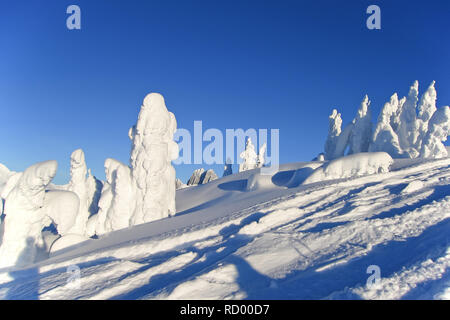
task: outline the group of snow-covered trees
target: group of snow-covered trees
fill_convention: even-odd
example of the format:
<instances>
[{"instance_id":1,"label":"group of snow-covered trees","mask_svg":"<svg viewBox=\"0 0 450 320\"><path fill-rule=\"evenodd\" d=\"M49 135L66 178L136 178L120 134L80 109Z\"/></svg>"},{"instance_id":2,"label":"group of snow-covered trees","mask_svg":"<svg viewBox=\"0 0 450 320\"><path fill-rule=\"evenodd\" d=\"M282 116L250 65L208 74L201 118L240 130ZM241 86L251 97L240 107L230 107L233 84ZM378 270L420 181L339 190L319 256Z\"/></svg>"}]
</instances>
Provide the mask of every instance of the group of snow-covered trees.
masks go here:
<instances>
[{"instance_id":1,"label":"group of snow-covered trees","mask_svg":"<svg viewBox=\"0 0 450 320\"><path fill-rule=\"evenodd\" d=\"M250 170L263 167L265 163L265 155L267 147L266 142L260 147L259 154L256 154L255 148L252 142L250 137L248 137L246 142L246 146L244 151L239 155L243 162L239 166L239 172Z\"/></svg>"},{"instance_id":2,"label":"group of snow-covered trees","mask_svg":"<svg viewBox=\"0 0 450 320\"><path fill-rule=\"evenodd\" d=\"M132 142L130 166L113 159L106 159L105 164L106 181L102 183L93 176L87 169L84 152L80 149L74 151L71 156L70 169L71 179L68 185L58 186L50 184L57 171L57 162L52 160L38 163L29 167L22 173L11 172L4 167L0 167L3 183L0 181L1 200L0 215L4 214L3 235L0 245L0 267L25 264L33 262L37 249L45 245L43 229L53 224L60 238L54 242L52 246L63 247L61 243L72 244L73 239L81 241L92 236L163 218L175 214L175 170L170 162L178 157L178 144L172 140L176 129L176 117L167 110L163 97L155 92L145 97L135 126L130 129L129 136Z\"/></svg>"},{"instance_id":3,"label":"group of snow-covered trees","mask_svg":"<svg viewBox=\"0 0 450 320\"><path fill-rule=\"evenodd\" d=\"M450 133L450 110L448 106L436 108L436 93L434 80L419 100L418 80L410 88L408 96L399 99L397 93L392 94L389 102L386 102L379 116L374 130L372 130L372 119L369 99L366 94L353 121L342 130L342 122L341 115L335 108L329 118L329 131L325 145L324 156L325 160L333 160L346 154L353 154L361 152L372 152L383 151L388 153L394 158L440 158L448 156L444 143Z\"/></svg>"},{"instance_id":4,"label":"group of snow-covered trees","mask_svg":"<svg viewBox=\"0 0 450 320\"><path fill-rule=\"evenodd\" d=\"M265 163L265 157L267 146L265 142L261 147L258 154L256 153L255 148L252 142L250 137L247 137L246 143L245 150L241 152L240 157L242 159L242 163L239 166L239 172L250 170L263 167ZM214 180L218 179L218 177L212 169L206 170L202 168L194 170L186 185L179 180L176 183L177 189L185 188L187 186L194 186L207 183ZM224 166L223 177L233 174L232 165L232 161L228 158Z\"/></svg>"}]
</instances>

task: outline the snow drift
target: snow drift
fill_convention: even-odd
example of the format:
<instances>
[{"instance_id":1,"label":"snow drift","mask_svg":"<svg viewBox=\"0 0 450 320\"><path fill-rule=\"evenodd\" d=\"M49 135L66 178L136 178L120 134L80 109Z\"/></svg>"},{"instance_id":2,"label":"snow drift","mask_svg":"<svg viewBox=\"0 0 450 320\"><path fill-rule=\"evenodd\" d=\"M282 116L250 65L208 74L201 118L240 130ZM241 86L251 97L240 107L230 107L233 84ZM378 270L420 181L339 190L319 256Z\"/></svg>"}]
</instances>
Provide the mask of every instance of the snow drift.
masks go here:
<instances>
[{"instance_id":1,"label":"snow drift","mask_svg":"<svg viewBox=\"0 0 450 320\"><path fill-rule=\"evenodd\" d=\"M366 153L360 153L339 158L331 161L318 168L309 176L304 180L303 184L307 184L317 182L336 179L340 179L387 172L394 161L389 154L382 152L368 152Z\"/></svg>"}]
</instances>

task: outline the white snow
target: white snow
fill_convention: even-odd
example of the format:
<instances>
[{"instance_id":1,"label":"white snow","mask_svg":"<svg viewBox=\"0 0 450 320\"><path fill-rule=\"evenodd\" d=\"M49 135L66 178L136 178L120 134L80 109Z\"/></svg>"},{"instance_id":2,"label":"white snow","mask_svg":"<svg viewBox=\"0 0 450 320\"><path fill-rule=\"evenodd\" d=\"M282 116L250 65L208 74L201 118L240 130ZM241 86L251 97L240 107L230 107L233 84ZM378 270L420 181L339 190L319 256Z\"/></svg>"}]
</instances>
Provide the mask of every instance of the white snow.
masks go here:
<instances>
[{"instance_id":1,"label":"white snow","mask_svg":"<svg viewBox=\"0 0 450 320\"><path fill-rule=\"evenodd\" d=\"M173 137L177 127L175 116L167 110L163 96L157 93L150 93L144 99L136 125L130 129L129 136L132 142L130 161L133 184L136 188L133 193L136 197L131 223L133 225L160 219L175 214L175 170L170 162L178 157L178 145L174 142Z\"/></svg>"},{"instance_id":2,"label":"white snow","mask_svg":"<svg viewBox=\"0 0 450 320\"><path fill-rule=\"evenodd\" d=\"M82 149L77 149L71 154L70 169L71 178L67 190L75 193L79 199L79 209L75 223L71 229L70 232L74 234L85 235L86 233L87 222L90 214L89 210L93 196L89 194L88 179L88 172L84 153Z\"/></svg>"},{"instance_id":3,"label":"white snow","mask_svg":"<svg viewBox=\"0 0 450 320\"><path fill-rule=\"evenodd\" d=\"M436 108L437 95L434 80L418 102L418 81L415 81L410 88L408 96L400 99L395 92L391 97L389 102L385 103L378 118L372 137L371 113L369 108L370 102L366 94L362 102L355 119L341 131L342 120L341 116L335 108L329 118L329 131L325 146L325 160L332 160L343 156L348 148L347 154L355 154L361 152L386 152L394 158L408 158L413 159L418 157L438 159L447 156L446 148L442 142L446 140L449 134L449 116L447 107Z\"/></svg>"},{"instance_id":4,"label":"white snow","mask_svg":"<svg viewBox=\"0 0 450 320\"><path fill-rule=\"evenodd\" d=\"M423 188L424 187L424 183L421 181L412 181L400 192L404 194L406 193L410 193L415 192Z\"/></svg>"},{"instance_id":5,"label":"white snow","mask_svg":"<svg viewBox=\"0 0 450 320\"><path fill-rule=\"evenodd\" d=\"M0 267L16 265L25 265L34 261L36 254L37 246L42 246L44 242L41 234L42 228L51 223L51 221L44 206L45 200L45 189L55 175L57 168L57 161L46 161L38 163L27 168L20 177L13 189L6 195L4 213L6 216L4 222L4 231L0 249Z\"/></svg>"},{"instance_id":6,"label":"white snow","mask_svg":"<svg viewBox=\"0 0 450 320\"><path fill-rule=\"evenodd\" d=\"M358 110L357 115L353 121L353 129L351 133L350 138L349 144L350 148L349 153L351 154L368 151L372 136L371 112L369 108L371 102L370 102L368 97L366 94Z\"/></svg>"},{"instance_id":7,"label":"white snow","mask_svg":"<svg viewBox=\"0 0 450 320\"><path fill-rule=\"evenodd\" d=\"M392 127L391 119L395 116L399 106L399 101L396 93L390 97L390 101L385 104L378 118L378 120L373 136L372 142L369 147L369 152L374 152L383 151L389 153L393 157L397 158L402 157L402 152L399 141L398 136Z\"/></svg>"},{"instance_id":8,"label":"white snow","mask_svg":"<svg viewBox=\"0 0 450 320\"><path fill-rule=\"evenodd\" d=\"M436 81L432 81L426 92L422 96L418 105L418 115L417 119L418 125L417 124L418 132L418 137L416 143L416 149L421 150L422 145L422 141L427 133L428 129L428 123L436 110L436 102L437 96L436 91L434 86Z\"/></svg>"},{"instance_id":9,"label":"white snow","mask_svg":"<svg viewBox=\"0 0 450 320\"><path fill-rule=\"evenodd\" d=\"M239 172L250 170L257 168L258 162L258 156L256 153L255 148L252 142L250 137L248 137L246 142L246 146L244 151L240 154L240 158L242 159L242 163L239 166Z\"/></svg>"},{"instance_id":10,"label":"white snow","mask_svg":"<svg viewBox=\"0 0 450 320\"><path fill-rule=\"evenodd\" d=\"M422 142L421 151L420 156L424 158L440 158L447 157L448 153L443 143L447 140L447 138L450 133L450 108L447 106L445 106L440 108L435 111L428 124L428 131L425 136Z\"/></svg>"},{"instance_id":11,"label":"white snow","mask_svg":"<svg viewBox=\"0 0 450 320\"><path fill-rule=\"evenodd\" d=\"M400 122L398 128L398 133L399 143L402 150L408 154L410 158L414 158L418 156L418 152L415 148L418 136L417 125L417 119L416 110L418 99L418 81L415 81L411 87L402 108L400 115Z\"/></svg>"},{"instance_id":12,"label":"white snow","mask_svg":"<svg viewBox=\"0 0 450 320\"><path fill-rule=\"evenodd\" d=\"M341 129L342 123L341 114L336 111L338 110L334 109L333 108L332 113L329 117L329 129L327 139L325 143L325 148L324 152L325 158L326 159L328 160L333 159L337 142L338 137L341 133Z\"/></svg>"},{"instance_id":13,"label":"white snow","mask_svg":"<svg viewBox=\"0 0 450 320\"><path fill-rule=\"evenodd\" d=\"M259 150L257 164L257 168L260 168L264 166L265 162L266 159L265 159L267 147L267 145L265 142L260 148Z\"/></svg>"},{"instance_id":14,"label":"white snow","mask_svg":"<svg viewBox=\"0 0 450 320\"><path fill-rule=\"evenodd\" d=\"M364 153L361 153L350 155L333 160L316 169L311 175L307 177L303 184L307 184L317 182L336 179L341 179L365 175L388 172L390 167L393 163L393 159L385 152L368 152Z\"/></svg>"},{"instance_id":15,"label":"white snow","mask_svg":"<svg viewBox=\"0 0 450 320\"><path fill-rule=\"evenodd\" d=\"M108 233L95 240L90 240L54 251L59 240L53 244L52 256L17 272L6 269L0 269L3 274L15 274L14 278L0 280L0 298L57 299L166 299L318 299L322 298L357 299L442 299L448 297L448 246L450 239L450 158L438 160L406 159L395 160L390 172L326 181L319 184L301 184L313 171L324 164L317 162L288 164L280 166L280 171L273 176L260 176L257 168L225 177L194 188L181 189L177 191L178 214L169 219L164 219ZM367 288L366 281L370 275L366 271L369 265L378 265L381 271L380 286L371 289ZM80 287L67 286L66 269L71 266L78 266L81 271ZM247 189L247 183L251 180L258 182L260 187Z\"/></svg>"},{"instance_id":16,"label":"white snow","mask_svg":"<svg viewBox=\"0 0 450 320\"><path fill-rule=\"evenodd\" d=\"M334 109L329 119L329 131L324 152L313 161L284 164L272 175L263 174L267 146L263 143L257 155L251 140L247 140L238 174L234 174L229 160L220 179L212 170L196 169L186 185L177 179L171 163L178 155L178 146L173 140L176 124L175 116L167 110L163 96L153 93L145 97L136 124L129 131L132 146L129 165L110 158L105 161L106 182L100 182L88 171L83 150L75 150L71 157L71 181L65 187L51 184L57 168L56 160L38 163L17 174L0 164L1 219L0 224L0 299L450 299L450 282L448 278L450 239L450 160L445 142L450 132L450 107L436 108L436 91L433 82L421 98L417 109L418 81L411 86L408 96L400 99L395 92L383 107L372 136L370 102L366 94L355 118L343 131L341 115ZM368 267L379 268L381 277L376 285L369 286ZM68 270L79 270L79 286L70 286L67 280Z\"/></svg>"},{"instance_id":17,"label":"white snow","mask_svg":"<svg viewBox=\"0 0 450 320\"><path fill-rule=\"evenodd\" d=\"M50 248L50 256L51 256L59 251L68 247L74 246L83 242L84 241L90 239L86 237L78 234L68 234L59 238L55 241L53 243L51 247Z\"/></svg>"}]
</instances>

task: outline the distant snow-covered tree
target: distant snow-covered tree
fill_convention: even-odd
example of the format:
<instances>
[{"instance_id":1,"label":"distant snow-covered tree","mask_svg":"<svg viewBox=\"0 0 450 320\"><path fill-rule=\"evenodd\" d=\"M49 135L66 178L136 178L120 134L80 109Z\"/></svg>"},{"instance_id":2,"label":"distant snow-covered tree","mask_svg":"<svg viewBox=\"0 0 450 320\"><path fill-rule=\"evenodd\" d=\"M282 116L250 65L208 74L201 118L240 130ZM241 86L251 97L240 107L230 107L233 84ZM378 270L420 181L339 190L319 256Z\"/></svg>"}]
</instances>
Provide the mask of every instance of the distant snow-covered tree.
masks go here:
<instances>
[{"instance_id":1,"label":"distant snow-covered tree","mask_svg":"<svg viewBox=\"0 0 450 320\"><path fill-rule=\"evenodd\" d=\"M244 151L240 154L240 158L244 160L243 161L239 166L239 172L241 172L249 170L254 169L257 167L258 155L256 154L254 145L253 145L250 137L249 137L246 142L246 147Z\"/></svg>"},{"instance_id":2,"label":"distant snow-covered tree","mask_svg":"<svg viewBox=\"0 0 450 320\"><path fill-rule=\"evenodd\" d=\"M267 148L267 144L265 142L260 148L259 150L257 162L257 168L260 168L264 166L265 162L265 157Z\"/></svg>"}]
</instances>

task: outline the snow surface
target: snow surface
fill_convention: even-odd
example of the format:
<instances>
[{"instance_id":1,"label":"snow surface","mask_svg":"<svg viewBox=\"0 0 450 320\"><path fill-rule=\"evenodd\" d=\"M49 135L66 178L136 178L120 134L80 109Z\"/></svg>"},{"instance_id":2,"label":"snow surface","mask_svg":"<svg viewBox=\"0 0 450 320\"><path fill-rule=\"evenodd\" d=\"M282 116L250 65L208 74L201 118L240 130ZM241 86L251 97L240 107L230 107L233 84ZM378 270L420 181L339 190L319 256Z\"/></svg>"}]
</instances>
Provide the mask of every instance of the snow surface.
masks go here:
<instances>
[{"instance_id":1,"label":"snow surface","mask_svg":"<svg viewBox=\"0 0 450 320\"><path fill-rule=\"evenodd\" d=\"M176 190L177 214L172 217L112 232L53 252L51 257L21 269L17 267L0 269L0 298L9 299L266 299L446 299L450 297L449 268L450 220L450 158L437 160L417 159L399 159L394 161L389 172L304 185L304 180L315 170L325 164L319 161L281 165L278 173L271 177L263 177L258 174L260 169L249 170L224 177L196 187ZM381 271L381 282L370 289L366 285L368 278L367 267L377 264ZM71 270L79 270L80 277L76 286L70 282Z\"/></svg>"},{"instance_id":2,"label":"snow surface","mask_svg":"<svg viewBox=\"0 0 450 320\"><path fill-rule=\"evenodd\" d=\"M340 179L372 174L388 172L390 167L393 163L393 159L386 152L364 152L341 157L331 161L318 168L307 177L303 183L306 184L336 179Z\"/></svg>"}]
</instances>

